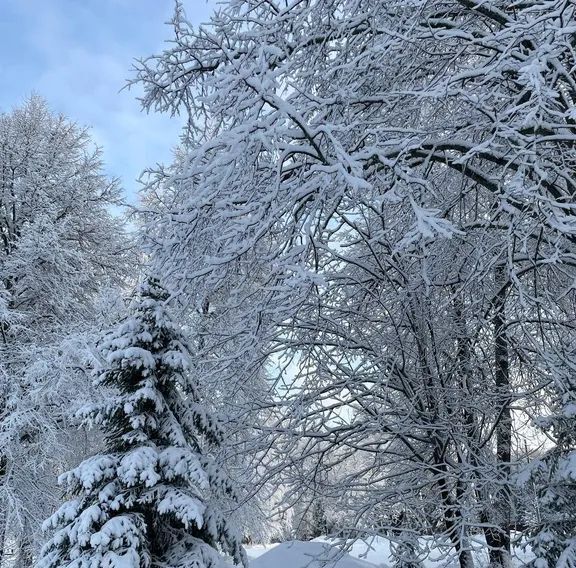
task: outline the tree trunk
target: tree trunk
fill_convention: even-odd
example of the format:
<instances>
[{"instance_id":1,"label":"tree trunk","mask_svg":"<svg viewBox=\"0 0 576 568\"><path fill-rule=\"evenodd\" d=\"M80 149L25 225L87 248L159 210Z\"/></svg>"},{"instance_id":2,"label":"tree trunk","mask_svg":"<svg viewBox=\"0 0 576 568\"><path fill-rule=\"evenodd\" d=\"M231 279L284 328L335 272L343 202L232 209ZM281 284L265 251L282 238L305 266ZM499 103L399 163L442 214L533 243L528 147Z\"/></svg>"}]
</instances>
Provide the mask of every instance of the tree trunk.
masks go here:
<instances>
[{"instance_id":1,"label":"tree trunk","mask_svg":"<svg viewBox=\"0 0 576 568\"><path fill-rule=\"evenodd\" d=\"M472 556L465 538L462 538L462 515L459 503L455 503L451 495L446 476L446 465L442 456L443 452L440 442L437 438L434 453L434 458L436 465L435 470L441 472L438 482L439 491L443 504L444 523L446 528L447 533L457 554L460 568L474 568L474 564Z\"/></svg>"},{"instance_id":2,"label":"tree trunk","mask_svg":"<svg viewBox=\"0 0 576 568\"><path fill-rule=\"evenodd\" d=\"M493 491L494 499L491 515L487 515L489 526L484 530L490 557L490 566L506 568L511 567L511 540L510 536L511 518L511 500L509 484L511 457L512 429L512 420L510 407L511 401L511 392L509 372L509 342L506 331L505 302L507 278L506 271L506 266L503 262L495 268L495 281L496 291L493 304L494 310L493 320L494 340L495 387L498 398L499 414L495 430L496 438L496 485Z\"/></svg>"},{"instance_id":3,"label":"tree trunk","mask_svg":"<svg viewBox=\"0 0 576 568\"><path fill-rule=\"evenodd\" d=\"M0 504L1 509L0 510L0 567L4 566L4 547L6 527L6 523L5 522L6 518L5 503L1 499Z\"/></svg>"},{"instance_id":4,"label":"tree trunk","mask_svg":"<svg viewBox=\"0 0 576 568\"><path fill-rule=\"evenodd\" d=\"M14 564L14 568L31 568L34 564L32 551L33 545L33 541L31 533L31 529L29 521L25 519L22 529L22 533L18 543L18 547L16 560Z\"/></svg>"},{"instance_id":5,"label":"tree trunk","mask_svg":"<svg viewBox=\"0 0 576 568\"><path fill-rule=\"evenodd\" d=\"M4 551L6 528L6 516L7 518L6 502L4 498L0 496L0 568L4 565ZM0 488L4 482L4 478L6 473L6 460L5 456L0 455Z\"/></svg>"}]
</instances>

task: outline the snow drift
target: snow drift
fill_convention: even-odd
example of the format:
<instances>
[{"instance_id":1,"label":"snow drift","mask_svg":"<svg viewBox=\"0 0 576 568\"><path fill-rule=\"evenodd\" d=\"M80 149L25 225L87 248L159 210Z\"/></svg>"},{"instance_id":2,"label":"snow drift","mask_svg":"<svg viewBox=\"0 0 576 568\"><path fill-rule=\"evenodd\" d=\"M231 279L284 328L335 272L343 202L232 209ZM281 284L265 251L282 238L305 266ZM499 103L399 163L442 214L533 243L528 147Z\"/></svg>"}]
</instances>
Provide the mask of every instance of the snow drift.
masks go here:
<instances>
[{"instance_id":1,"label":"snow drift","mask_svg":"<svg viewBox=\"0 0 576 568\"><path fill-rule=\"evenodd\" d=\"M279 545L250 562L251 568L374 568L373 564L354 558L348 554L342 552L337 548L326 543L316 542L289 541Z\"/></svg>"}]
</instances>

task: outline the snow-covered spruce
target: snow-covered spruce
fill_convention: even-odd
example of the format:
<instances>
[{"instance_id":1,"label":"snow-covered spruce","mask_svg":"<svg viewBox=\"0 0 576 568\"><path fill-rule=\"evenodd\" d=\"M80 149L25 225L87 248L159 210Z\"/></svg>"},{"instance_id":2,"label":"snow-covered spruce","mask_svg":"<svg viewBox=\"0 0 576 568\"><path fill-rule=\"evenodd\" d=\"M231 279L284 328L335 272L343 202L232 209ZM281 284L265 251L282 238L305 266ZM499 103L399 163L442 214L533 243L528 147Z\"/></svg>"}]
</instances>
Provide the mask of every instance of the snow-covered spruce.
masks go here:
<instances>
[{"instance_id":1,"label":"snow-covered spruce","mask_svg":"<svg viewBox=\"0 0 576 568\"><path fill-rule=\"evenodd\" d=\"M131 316L103 338L101 347L108 366L98 376L97 385L115 388L118 394L99 405L86 408L82 415L88 423L100 425L106 433L106 453L91 457L61 477L59 481L67 485L71 499L46 521L45 528L56 531L41 552L37 568L48 568L64 566L83 568L164 566L194 568L208 568L219 564L223 553L231 556L235 563L245 563L245 556L235 532L214 503L218 496L231 495L232 489L217 465L203 451L203 447L218 443L221 435L215 419L202 406L196 381L187 374L188 350L165 309L167 294L156 279L149 279L141 288Z\"/></svg>"}]
</instances>

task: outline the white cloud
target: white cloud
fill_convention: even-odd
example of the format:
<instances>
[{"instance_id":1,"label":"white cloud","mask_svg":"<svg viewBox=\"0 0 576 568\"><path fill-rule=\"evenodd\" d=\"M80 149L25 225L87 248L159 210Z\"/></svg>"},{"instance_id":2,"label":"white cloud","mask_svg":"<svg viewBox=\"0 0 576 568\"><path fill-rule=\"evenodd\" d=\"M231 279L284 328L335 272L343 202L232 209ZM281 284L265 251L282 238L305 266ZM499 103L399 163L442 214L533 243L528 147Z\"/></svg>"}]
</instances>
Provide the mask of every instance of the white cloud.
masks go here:
<instances>
[{"instance_id":1,"label":"white cloud","mask_svg":"<svg viewBox=\"0 0 576 568\"><path fill-rule=\"evenodd\" d=\"M7 2L7 10L13 22L14 38L5 37L2 41L13 48L14 52L0 54L0 67L3 59L12 64L8 68L12 75L1 80L3 106L14 106L33 90L45 97L53 109L62 112L79 123L92 126L94 140L103 147L108 173L121 177L128 194L133 197L138 187L134 181L145 167L170 160L172 147L177 143L180 125L178 120L166 116L141 113L136 91L121 90L129 76L131 64L135 57L143 57L158 51L170 36L170 28L163 24L169 19L173 6L172 0L52 0L48 2L41 0L2 0ZM201 0L191 1L188 5L188 16L194 21L205 20L212 7Z\"/></svg>"}]
</instances>

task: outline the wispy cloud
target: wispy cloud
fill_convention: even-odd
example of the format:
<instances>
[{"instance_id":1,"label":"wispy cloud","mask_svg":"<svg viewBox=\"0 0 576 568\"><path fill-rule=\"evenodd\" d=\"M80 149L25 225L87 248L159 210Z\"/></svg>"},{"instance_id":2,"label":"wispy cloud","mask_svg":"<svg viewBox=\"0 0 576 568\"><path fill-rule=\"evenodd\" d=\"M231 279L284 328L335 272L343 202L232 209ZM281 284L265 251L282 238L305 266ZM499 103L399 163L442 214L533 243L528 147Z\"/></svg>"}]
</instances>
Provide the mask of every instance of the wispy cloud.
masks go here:
<instances>
[{"instance_id":1,"label":"wispy cloud","mask_svg":"<svg viewBox=\"0 0 576 568\"><path fill-rule=\"evenodd\" d=\"M163 24L170 19L173 8L172 0L53 0L3 0L0 15L0 108L7 109L19 103L33 91L45 97L53 109L64 113L78 122L92 127L94 140L103 147L107 172L121 178L129 196L133 199L138 186L135 180L143 169L158 162L170 161L172 147L177 143L180 127L179 121L168 116L141 113L136 91L121 90L129 76L133 60L160 51L171 30ZM198 0L190 0L187 5L189 18L198 22L206 19L211 9L208 3Z\"/></svg>"}]
</instances>

